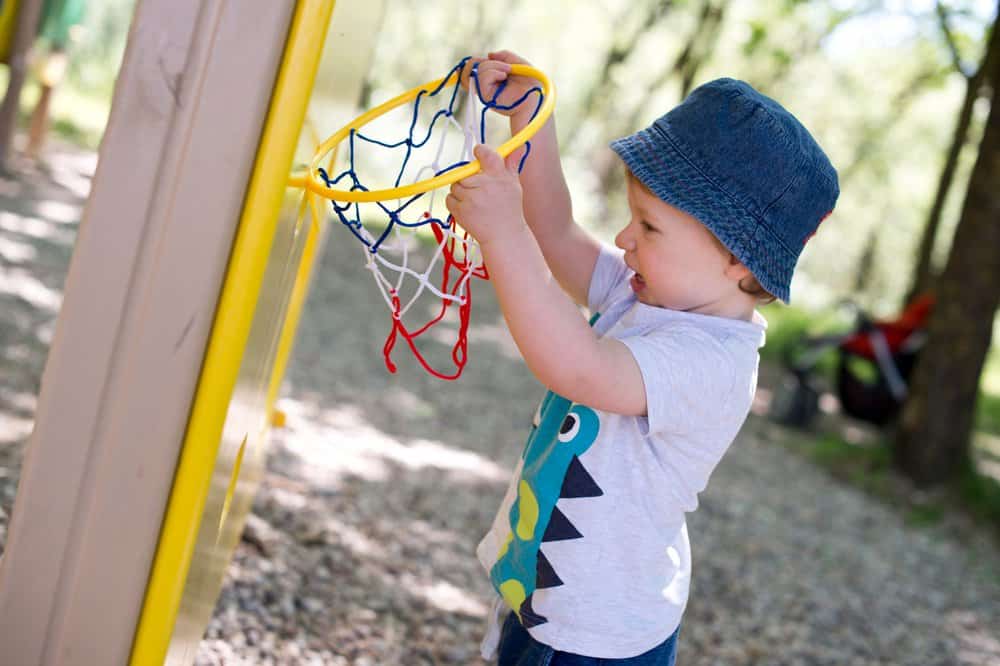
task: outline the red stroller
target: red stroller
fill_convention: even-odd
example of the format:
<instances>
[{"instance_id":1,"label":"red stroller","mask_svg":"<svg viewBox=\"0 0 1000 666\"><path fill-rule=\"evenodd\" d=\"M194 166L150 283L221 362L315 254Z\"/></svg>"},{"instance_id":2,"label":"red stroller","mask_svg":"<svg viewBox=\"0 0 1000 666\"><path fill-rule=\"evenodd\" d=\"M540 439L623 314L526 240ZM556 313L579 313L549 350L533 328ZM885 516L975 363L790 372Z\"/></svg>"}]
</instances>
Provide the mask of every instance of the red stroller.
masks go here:
<instances>
[{"instance_id":1,"label":"red stroller","mask_svg":"<svg viewBox=\"0 0 1000 666\"><path fill-rule=\"evenodd\" d=\"M807 427L817 414L820 393L810 375L822 355L831 348L837 348L838 354L836 389L844 412L859 419L881 426L894 419L906 396L909 378L918 354L926 339L928 321L935 300L929 292L914 299L895 320L873 320L858 309L855 327L848 333L807 338L790 349L784 361L788 375L775 393L769 413L773 420L788 425Z\"/></svg>"}]
</instances>

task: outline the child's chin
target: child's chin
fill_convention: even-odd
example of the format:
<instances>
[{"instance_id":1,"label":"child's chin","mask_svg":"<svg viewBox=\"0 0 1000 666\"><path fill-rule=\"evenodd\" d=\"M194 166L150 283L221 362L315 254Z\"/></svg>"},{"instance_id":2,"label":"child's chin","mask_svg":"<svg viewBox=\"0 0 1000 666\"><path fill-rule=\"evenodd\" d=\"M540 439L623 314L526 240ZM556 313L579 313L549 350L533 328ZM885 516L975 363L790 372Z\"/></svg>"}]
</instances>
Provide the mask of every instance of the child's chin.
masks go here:
<instances>
[{"instance_id":1,"label":"child's chin","mask_svg":"<svg viewBox=\"0 0 1000 666\"><path fill-rule=\"evenodd\" d=\"M631 277L630 282L630 287L641 301L643 295L646 290L646 284L644 280L636 274Z\"/></svg>"}]
</instances>

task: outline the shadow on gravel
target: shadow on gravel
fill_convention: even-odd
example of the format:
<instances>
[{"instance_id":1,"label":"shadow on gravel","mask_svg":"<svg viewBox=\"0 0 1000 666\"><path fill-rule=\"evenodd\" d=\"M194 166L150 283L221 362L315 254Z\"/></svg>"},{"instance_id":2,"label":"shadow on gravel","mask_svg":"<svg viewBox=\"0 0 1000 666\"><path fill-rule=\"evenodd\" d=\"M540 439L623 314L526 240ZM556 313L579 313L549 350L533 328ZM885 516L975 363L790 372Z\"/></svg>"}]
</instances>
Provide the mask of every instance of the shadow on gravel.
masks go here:
<instances>
[{"instance_id":1,"label":"shadow on gravel","mask_svg":"<svg viewBox=\"0 0 1000 666\"><path fill-rule=\"evenodd\" d=\"M444 382L428 376L397 343L397 375L386 372L381 351L391 318L352 238L335 226L316 275L281 397L289 427L275 433L266 473L197 660L199 664L475 664L490 591L473 549L490 523L543 392L519 360L487 283L475 284L468 367L459 382ZM872 664L899 663L984 665L1000 663L1000 563L994 543L976 532L957 540L946 527L910 527L901 512L833 478L777 441L797 436L752 415L702 496L702 508L689 518L695 565L691 599L681 634L681 660L688 666L716 664ZM94 154L53 151L45 169L0 180L0 551L10 510L83 201L94 169ZM453 337L446 335L426 343L436 362L445 364ZM842 436L867 440L863 431L841 430ZM762 372L760 398L767 398L767 378Z\"/></svg>"},{"instance_id":2,"label":"shadow on gravel","mask_svg":"<svg viewBox=\"0 0 1000 666\"><path fill-rule=\"evenodd\" d=\"M526 370L503 323L489 284L475 282L468 365L456 382L437 380L419 367L401 339L392 357L399 371L387 372L381 351L392 320L352 236L333 227L305 309L279 406L288 414L288 427L275 435L265 478L206 640L202 644L198 663L224 663L233 659L299 660L303 663L474 664L489 602L488 586L473 549L491 522L543 391ZM438 367L448 370L456 323L446 320L420 344ZM439 307L430 297L417 303L427 318Z\"/></svg>"},{"instance_id":3,"label":"shadow on gravel","mask_svg":"<svg viewBox=\"0 0 1000 666\"><path fill-rule=\"evenodd\" d=\"M14 163L14 172L0 175L0 553L5 539L6 524L13 504L25 441L31 431L40 381L62 295L63 286L83 206L96 165L96 154L60 147L49 151L44 164Z\"/></svg>"}]
</instances>

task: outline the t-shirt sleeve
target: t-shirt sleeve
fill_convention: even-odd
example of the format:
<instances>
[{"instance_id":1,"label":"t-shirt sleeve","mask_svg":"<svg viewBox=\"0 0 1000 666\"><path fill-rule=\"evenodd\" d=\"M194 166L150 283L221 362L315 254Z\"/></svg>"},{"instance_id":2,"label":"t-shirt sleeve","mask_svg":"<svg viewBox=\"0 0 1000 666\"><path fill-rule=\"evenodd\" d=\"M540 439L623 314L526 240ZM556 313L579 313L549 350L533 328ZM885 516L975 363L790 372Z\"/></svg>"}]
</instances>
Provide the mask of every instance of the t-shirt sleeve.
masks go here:
<instances>
[{"instance_id":1,"label":"t-shirt sleeve","mask_svg":"<svg viewBox=\"0 0 1000 666\"><path fill-rule=\"evenodd\" d=\"M623 296L623 291L627 292L628 288L627 279L631 276L631 271L625 263L623 256L623 252L607 245L602 244L591 278L588 293L588 307L591 312L605 312L610 304Z\"/></svg>"},{"instance_id":2,"label":"t-shirt sleeve","mask_svg":"<svg viewBox=\"0 0 1000 666\"><path fill-rule=\"evenodd\" d=\"M696 328L678 327L620 339L632 352L640 369L645 386L647 405L647 416L639 421L644 435L665 434L686 434L719 426L734 405L729 404L735 376L734 361L725 348L716 338Z\"/></svg>"}]
</instances>

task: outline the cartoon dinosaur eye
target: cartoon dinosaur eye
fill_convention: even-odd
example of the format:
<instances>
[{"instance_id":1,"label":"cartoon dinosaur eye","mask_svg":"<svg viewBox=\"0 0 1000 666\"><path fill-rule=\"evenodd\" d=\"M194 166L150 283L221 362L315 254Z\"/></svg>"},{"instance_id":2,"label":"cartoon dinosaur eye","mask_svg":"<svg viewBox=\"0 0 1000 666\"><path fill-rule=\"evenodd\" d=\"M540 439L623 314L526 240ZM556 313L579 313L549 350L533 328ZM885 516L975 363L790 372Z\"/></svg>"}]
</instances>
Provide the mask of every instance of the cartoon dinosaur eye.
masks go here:
<instances>
[{"instance_id":1,"label":"cartoon dinosaur eye","mask_svg":"<svg viewBox=\"0 0 1000 666\"><path fill-rule=\"evenodd\" d=\"M561 427L558 437L559 441L565 443L573 440L579 432L580 428L580 420L577 414L568 414Z\"/></svg>"}]
</instances>

